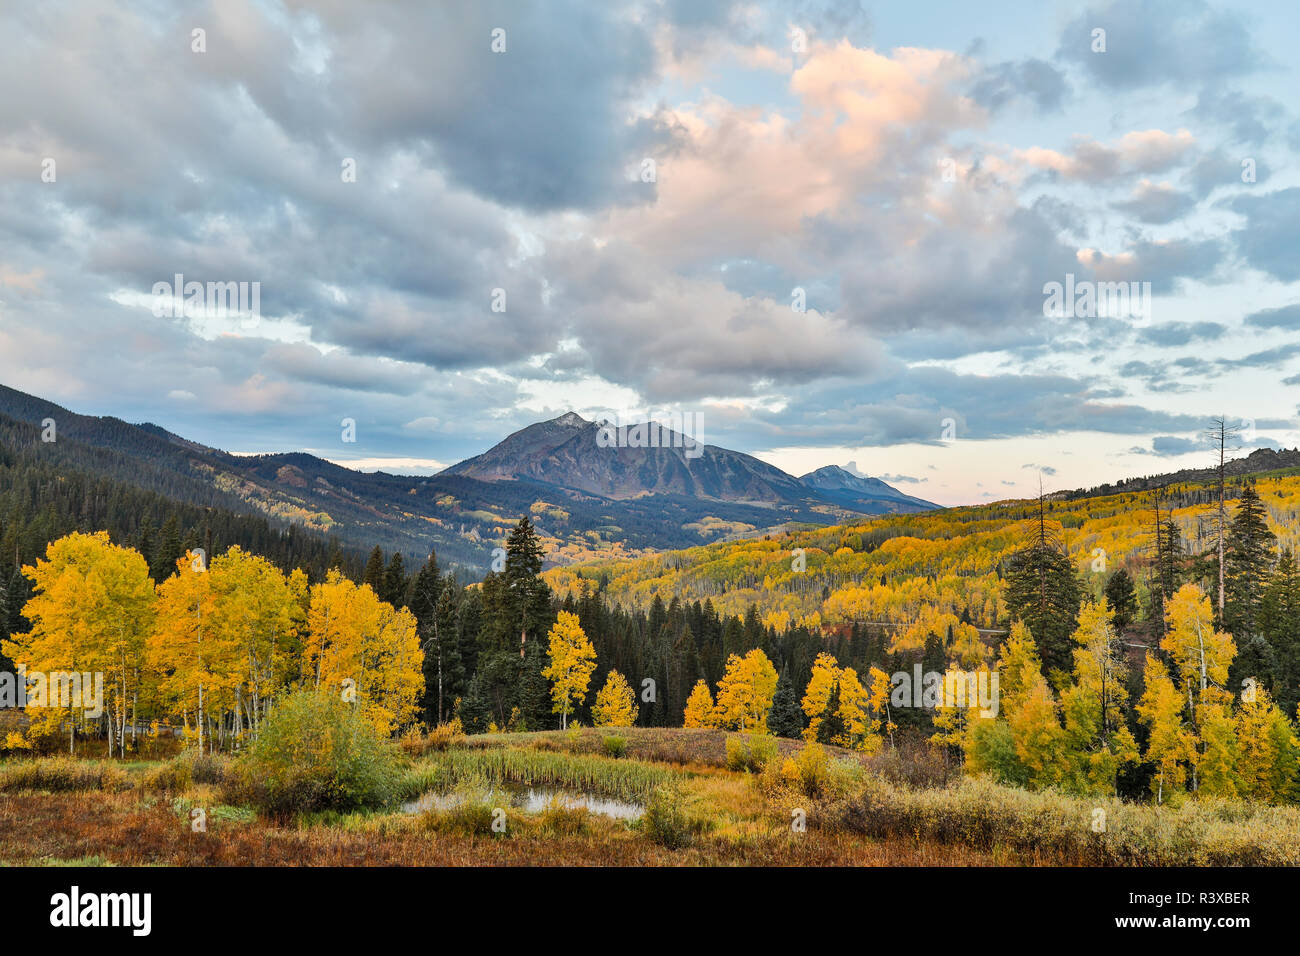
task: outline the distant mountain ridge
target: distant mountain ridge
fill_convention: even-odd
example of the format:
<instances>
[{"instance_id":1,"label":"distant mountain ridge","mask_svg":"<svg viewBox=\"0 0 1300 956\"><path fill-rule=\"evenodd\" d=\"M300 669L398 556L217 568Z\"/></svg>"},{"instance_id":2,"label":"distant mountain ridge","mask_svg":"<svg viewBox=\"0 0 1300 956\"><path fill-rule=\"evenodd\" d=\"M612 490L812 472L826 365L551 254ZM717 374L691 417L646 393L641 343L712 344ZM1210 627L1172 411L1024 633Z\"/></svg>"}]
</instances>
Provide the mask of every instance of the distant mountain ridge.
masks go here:
<instances>
[{"instance_id":1,"label":"distant mountain ridge","mask_svg":"<svg viewBox=\"0 0 1300 956\"><path fill-rule=\"evenodd\" d=\"M826 496L848 508L861 508L875 505L896 504L898 508L878 510L911 511L932 510L940 506L926 500L904 494L878 478L861 476L839 466L829 465L805 474L799 479L805 486L816 489Z\"/></svg>"},{"instance_id":2,"label":"distant mountain ridge","mask_svg":"<svg viewBox=\"0 0 1300 956\"><path fill-rule=\"evenodd\" d=\"M519 430L490 449L430 478L358 472L303 452L240 456L191 441L153 423L131 424L117 418L80 415L47 401L0 385L0 435L67 472L109 478L183 503L266 517L280 527L292 526L358 550L378 545L420 561L434 547L442 560L478 572L490 565L492 551L524 513L531 515L556 563L680 548L728 537L755 534L793 522L829 525L860 514L897 509L898 500L846 504L751 456L710 445L699 448L663 448L602 448L597 441L598 425L572 413ZM42 444L40 436L45 419L55 420L56 442Z\"/></svg>"},{"instance_id":3,"label":"distant mountain ridge","mask_svg":"<svg viewBox=\"0 0 1300 956\"><path fill-rule=\"evenodd\" d=\"M652 423L624 427L621 438L616 430L570 412L555 419L531 425L507 437L488 451L450 467L440 474L459 474L483 480L530 479L620 500L652 494L677 494L709 500L761 505L819 503L806 485L786 472L749 455L708 444L698 445L692 437ZM654 442L652 447L631 446L631 441ZM622 447L610 447L611 442L630 442Z\"/></svg>"}]
</instances>

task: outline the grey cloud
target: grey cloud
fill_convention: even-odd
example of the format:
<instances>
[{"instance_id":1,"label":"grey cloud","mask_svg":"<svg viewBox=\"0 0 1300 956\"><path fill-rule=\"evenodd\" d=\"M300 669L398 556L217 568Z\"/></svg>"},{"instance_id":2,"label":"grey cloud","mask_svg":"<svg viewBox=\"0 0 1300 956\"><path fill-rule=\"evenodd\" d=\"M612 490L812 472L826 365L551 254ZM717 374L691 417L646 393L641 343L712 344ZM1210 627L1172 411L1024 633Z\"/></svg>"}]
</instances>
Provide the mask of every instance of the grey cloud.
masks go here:
<instances>
[{"instance_id":1,"label":"grey cloud","mask_svg":"<svg viewBox=\"0 0 1300 956\"><path fill-rule=\"evenodd\" d=\"M1186 345L1195 340L1211 341L1219 338L1227 331L1227 327L1217 322L1204 321L1195 323L1173 322L1146 328L1139 331L1139 339L1148 343L1162 347L1181 346Z\"/></svg>"},{"instance_id":2,"label":"grey cloud","mask_svg":"<svg viewBox=\"0 0 1300 956\"><path fill-rule=\"evenodd\" d=\"M990 110L998 110L1014 100L1023 98L1033 103L1039 112L1052 112L1059 109L1069 90L1063 74L1049 63L1034 57L1017 62L1009 61L986 66L971 84L971 95L976 101Z\"/></svg>"},{"instance_id":3,"label":"grey cloud","mask_svg":"<svg viewBox=\"0 0 1300 956\"><path fill-rule=\"evenodd\" d=\"M1239 254L1250 265L1280 280L1290 282L1300 278L1300 187L1293 187L1258 196L1243 195L1236 197L1228 204L1230 209L1246 217L1245 227L1233 233Z\"/></svg>"},{"instance_id":4,"label":"grey cloud","mask_svg":"<svg viewBox=\"0 0 1300 956\"><path fill-rule=\"evenodd\" d=\"M1248 315L1244 320L1245 324L1253 327L1269 329L1300 330L1300 303L1286 306L1262 310Z\"/></svg>"},{"instance_id":5,"label":"grey cloud","mask_svg":"<svg viewBox=\"0 0 1300 956\"><path fill-rule=\"evenodd\" d=\"M1122 211L1144 223L1155 224L1165 224L1182 217L1195 207L1195 200L1190 196L1180 192L1166 184L1161 184L1144 181L1135 188L1129 199L1112 203L1112 208Z\"/></svg>"},{"instance_id":6,"label":"grey cloud","mask_svg":"<svg viewBox=\"0 0 1300 956\"><path fill-rule=\"evenodd\" d=\"M1110 3L1091 7L1067 24L1061 35L1057 56L1079 67L1098 84L1115 91L1168 84L1180 87L1222 82L1225 77L1245 75L1259 69L1267 60L1250 36L1239 12L1216 9L1201 0L1147 0L1141 3L1114 0ZM1093 53L1093 30L1105 29L1106 51Z\"/></svg>"}]
</instances>

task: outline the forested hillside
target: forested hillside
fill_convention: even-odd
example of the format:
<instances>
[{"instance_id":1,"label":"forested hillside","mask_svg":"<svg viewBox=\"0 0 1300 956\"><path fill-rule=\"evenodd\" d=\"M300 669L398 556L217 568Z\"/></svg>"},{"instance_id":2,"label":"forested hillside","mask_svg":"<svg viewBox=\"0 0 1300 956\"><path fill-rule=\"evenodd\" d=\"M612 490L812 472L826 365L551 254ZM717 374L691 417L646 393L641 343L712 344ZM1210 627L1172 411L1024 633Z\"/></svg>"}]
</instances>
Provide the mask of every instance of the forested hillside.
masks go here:
<instances>
[{"instance_id":1,"label":"forested hillside","mask_svg":"<svg viewBox=\"0 0 1300 956\"><path fill-rule=\"evenodd\" d=\"M951 614L982 628L1002 628L1007 617L1002 584L1008 560L1032 534L1040 512L1037 500L1022 500L954 508L935 513L884 517L841 526L793 530L788 533L672 551L626 562L599 562L547 571L547 581L561 593L576 590L583 580L599 584L610 600L644 608L652 599L709 600L722 614L743 614L753 605L765 624L783 627L791 623L835 627L856 621L906 624L932 612ZM1086 592L1099 596L1114 571L1124 569L1132 579L1142 621L1150 617L1156 576L1156 491L1088 497L1046 496L1041 506L1046 520L1081 577ZM1208 587L1217 578L1216 564L1195 560L1214 548L1216 488L1211 481L1166 484L1158 489L1159 522L1172 526L1180 573ZM1255 483L1278 554L1300 543L1300 476L1295 469L1228 480L1225 500L1235 502L1248 481Z\"/></svg>"}]
</instances>

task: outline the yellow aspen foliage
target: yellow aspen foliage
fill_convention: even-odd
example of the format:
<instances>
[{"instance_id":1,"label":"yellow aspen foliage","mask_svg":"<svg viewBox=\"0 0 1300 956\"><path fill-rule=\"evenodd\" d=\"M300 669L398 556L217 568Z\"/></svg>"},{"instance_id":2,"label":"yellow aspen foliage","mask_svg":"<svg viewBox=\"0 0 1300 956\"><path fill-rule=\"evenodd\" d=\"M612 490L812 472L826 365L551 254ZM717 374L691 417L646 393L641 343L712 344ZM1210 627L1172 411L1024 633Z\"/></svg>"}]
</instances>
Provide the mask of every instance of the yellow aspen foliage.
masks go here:
<instances>
[{"instance_id":1,"label":"yellow aspen foliage","mask_svg":"<svg viewBox=\"0 0 1300 956\"><path fill-rule=\"evenodd\" d=\"M1213 797L1232 798L1238 795L1236 780L1238 752L1238 745L1234 720L1227 706L1218 702L1203 704L1198 714L1201 747L1196 761L1198 793Z\"/></svg>"},{"instance_id":2,"label":"yellow aspen foliage","mask_svg":"<svg viewBox=\"0 0 1300 956\"><path fill-rule=\"evenodd\" d=\"M1116 794L1117 776L1122 766L1136 762L1139 757L1137 745L1125 722L1124 707L1129 697L1126 688L1127 668L1120 654L1107 603L1104 597L1099 603L1086 603L1081 609L1075 634L1073 683L1063 691L1060 704L1064 719L1065 784L1073 792Z\"/></svg>"},{"instance_id":3,"label":"yellow aspen foliage","mask_svg":"<svg viewBox=\"0 0 1300 956\"><path fill-rule=\"evenodd\" d=\"M541 671L552 683L553 712L561 714L563 728L567 728L567 715L585 699L591 675L595 667L596 651L581 628L577 615L562 610L549 632L548 666Z\"/></svg>"},{"instance_id":4,"label":"yellow aspen foliage","mask_svg":"<svg viewBox=\"0 0 1300 956\"><path fill-rule=\"evenodd\" d=\"M110 727L109 745L124 743L129 714L133 714L143 674L146 641L153 626L155 594L144 559L134 550L113 545L106 531L92 534L73 533L49 544L45 558L21 570L33 582L34 593L22 611L32 628L3 642L3 653L29 673L72 673L88 676L90 685L81 677L81 700L49 683L45 700L28 699L29 736L56 733L66 726L71 751L76 727L86 721L86 711L96 709L95 674L102 675L102 690Z\"/></svg>"},{"instance_id":5,"label":"yellow aspen foliage","mask_svg":"<svg viewBox=\"0 0 1300 956\"><path fill-rule=\"evenodd\" d=\"M1255 688L1249 700L1244 700L1238 711L1236 730L1238 745L1238 791L1243 796L1273 802L1272 769L1276 759L1273 740L1270 733L1272 713L1276 709L1269 694L1261 688Z\"/></svg>"},{"instance_id":6,"label":"yellow aspen foliage","mask_svg":"<svg viewBox=\"0 0 1300 956\"><path fill-rule=\"evenodd\" d=\"M876 714L883 714L883 708L873 711L872 696L862 684L855 670L851 668L841 668L835 658L827 653L821 653L815 659L810 680L801 705L804 712L809 718L809 725L803 732L807 741L816 741L835 686L839 687L839 705L836 713L843 727L843 732L833 736L830 743L843 747L873 752L880 747L879 731L883 720ZM888 677L885 675L884 700L888 699ZM873 685L878 700L882 688L878 682Z\"/></svg>"},{"instance_id":7,"label":"yellow aspen foliage","mask_svg":"<svg viewBox=\"0 0 1300 956\"><path fill-rule=\"evenodd\" d=\"M623 675L616 670L611 670L604 685L598 693L592 711L594 726L621 727L630 727L634 725L637 715L637 706L634 692Z\"/></svg>"},{"instance_id":8,"label":"yellow aspen foliage","mask_svg":"<svg viewBox=\"0 0 1300 956\"><path fill-rule=\"evenodd\" d=\"M301 649L301 631L307 619L301 601L307 578L300 570L289 579L266 559L234 547L212 561L208 573L216 600L212 615L213 628L230 651L234 694L230 704L236 736L247 730L255 732L277 692L295 678Z\"/></svg>"},{"instance_id":9,"label":"yellow aspen foliage","mask_svg":"<svg viewBox=\"0 0 1300 956\"><path fill-rule=\"evenodd\" d=\"M1182 586L1172 597L1166 610L1167 633L1160 645L1173 659L1178 676L1184 687L1191 687L1194 702L1191 717L1195 721L1195 704L1213 702L1224 703L1231 698L1225 689L1229 667L1236 655L1237 648L1231 635L1215 629L1213 611L1210 601L1196 584L1189 583Z\"/></svg>"},{"instance_id":10,"label":"yellow aspen foliage","mask_svg":"<svg viewBox=\"0 0 1300 956\"><path fill-rule=\"evenodd\" d=\"M802 710L810 722L803 735L806 740L815 741L822 717L839 676L840 668L837 660L833 655L824 652L817 655L814 661L810 676L801 705Z\"/></svg>"},{"instance_id":11,"label":"yellow aspen foliage","mask_svg":"<svg viewBox=\"0 0 1300 956\"><path fill-rule=\"evenodd\" d=\"M148 640L149 665L163 676L159 683L159 692L171 713L180 715L187 729L192 719L200 751L204 747L210 715L217 713L227 704L235 682L233 675L233 649L217 631L214 620L217 599L210 574L192 553L177 561L177 573L157 586L158 625Z\"/></svg>"},{"instance_id":12,"label":"yellow aspen foliage","mask_svg":"<svg viewBox=\"0 0 1300 956\"><path fill-rule=\"evenodd\" d=\"M990 672L986 664L976 671L964 671L955 661L950 663L944 677L940 699L934 710L933 723L936 732L931 736L931 741L936 744L953 747L963 751L967 748L967 739L973 725L987 719L980 716L981 705L978 690L981 680L984 687L991 687Z\"/></svg>"},{"instance_id":13,"label":"yellow aspen foliage","mask_svg":"<svg viewBox=\"0 0 1300 956\"><path fill-rule=\"evenodd\" d=\"M733 654L729 656L724 676L719 683L716 704L716 725L726 729L735 729L766 733L767 727L766 721L772 705L778 678L775 668L761 649L754 648L743 657Z\"/></svg>"},{"instance_id":14,"label":"yellow aspen foliage","mask_svg":"<svg viewBox=\"0 0 1300 956\"><path fill-rule=\"evenodd\" d=\"M414 616L404 608L399 610L380 600L368 585L358 586L332 569L324 582L311 587L304 652L304 679L358 704L364 716L382 733L389 733L410 723L416 715L419 694L423 687L423 657Z\"/></svg>"},{"instance_id":15,"label":"yellow aspen foliage","mask_svg":"<svg viewBox=\"0 0 1300 956\"><path fill-rule=\"evenodd\" d=\"M1173 682L1165 665L1148 652L1144 673L1144 692L1137 707L1139 718L1150 730L1146 759L1157 766L1152 782L1152 789L1158 803L1178 799L1187 778L1186 769L1196 758L1195 738L1182 719L1186 699Z\"/></svg>"},{"instance_id":16,"label":"yellow aspen foliage","mask_svg":"<svg viewBox=\"0 0 1300 956\"><path fill-rule=\"evenodd\" d=\"M1016 759L1024 771L1025 784L1033 790L1055 785L1062 777L1062 742L1064 732L1060 724L1058 704L1046 679L1039 672L1024 685L1022 696L1007 717L1012 744ZM976 721L977 727L987 721Z\"/></svg>"},{"instance_id":17,"label":"yellow aspen foliage","mask_svg":"<svg viewBox=\"0 0 1300 956\"><path fill-rule=\"evenodd\" d=\"M897 727L890 714L889 708L892 685L891 675L872 665L868 672L868 705L875 721L876 729L889 736L892 742L893 734Z\"/></svg>"},{"instance_id":18,"label":"yellow aspen foliage","mask_svg":"<svg viewBox=\"0 0 1300 956\"><path fill-rule=\"evenodd\" d=\"M964 622L954 613L943 611L931 604L920 608L913 621L908 627L897 632L890 648L890 653L896 653L920 650L929 636L935 635L946 640L950 634L952 641L948 654L965 668L976 668L988 659L988 649L975 626Z\"/></svg>"},{"instance_id":19,"label":"yellow aspen foliage","mask_svg":"<svg viewBox=\"0 0 1300 956\"><path fill-rule=\"evenodd\" d=\"M694 686L686 702L683 726L687 728L704 728L714 726L715 710L712 696L705 680L700 679Z\"/></svg>"}]
</instances>

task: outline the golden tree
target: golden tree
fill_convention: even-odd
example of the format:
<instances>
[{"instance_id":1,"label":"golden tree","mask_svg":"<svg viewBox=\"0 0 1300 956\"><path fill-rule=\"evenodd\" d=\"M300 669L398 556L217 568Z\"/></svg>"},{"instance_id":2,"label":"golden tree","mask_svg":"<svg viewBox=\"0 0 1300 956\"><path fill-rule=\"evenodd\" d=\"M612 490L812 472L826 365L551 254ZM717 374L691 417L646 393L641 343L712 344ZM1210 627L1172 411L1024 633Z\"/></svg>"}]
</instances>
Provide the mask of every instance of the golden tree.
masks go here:
<instances>
[{"instance_id":1,"label":"golden tree","mask_svg":"<svg viewBox=\"0 0 1300 956\"><path fill-rule=\"evenodd\" d=\"M729 656L724 676L719 683L716 704L717 725L725 729L751 730L765 734L767 717L772 705L778 678L775 668L761 649L755 648L742 657L735 654Z\"/></svg>"},{"instance_id":2,"label":"golden tree","mask_svg":"<svg viewBox=\"0 0 1300 956\"><path fill-rule=\"evenodd\" d=\"M172 713L179 713L188 731L191 714L194 718L199 750L205 748L205 734L213 712L219 714L229 702L236 682L233 644L218 632L214 622L217 600L210 572L190 552L186 557L177 561L177 573L158 585L157 626L148 641L149 665L160 676L159 689L163 701Z\"/></svg>"},{"instance_id":3,"label":"golden tree","mask_svg":"<svg viewBox=\"0 0 1300 956\"><path fill-rule=\"evenodd\" d=\"M1074 683L1062 692L1061 705L1065 726L1065 754L1069 788L1081 792L1117 792L1117 776L1121 767L1139 760L1138 747L1124 719L1124 707L1129 698L1125 685L1127 668L1119 654L1107 601L1104 597L1100 602L1083 604L1074 636L1077 646L1074 652Z\"/></svg>"},{"instance_id":4,"label":"golden tree","mask_svg":"<svg viewBox=\"0 0 1300 956\"><path fill-rule=\"evenodd\" d=\"M379 599L368 585L358 586L333 569L323 583L312 586L307 619L308 630L304 651L304 675L314 686L328 688L359 704L365 717L381 732L389 733L412 722L417 712L419 694L423 687L423 657L414 616L405 608L399 610Z\"/></svg>"},{"instance_id":5,"label":"golden tree","mask_svg":"<svg viewBox=\"0 0 1300 956\"><path fill-rule=\"evenodd\" d=\"M91 675L92 684L100 679L107 698L110 755L115 741L119 751L124 744L129 712L136 707L139 696L146 640L154 618L154 591L144 559L134 550L113 545L107 532L72 533L48 545L46 557L22 569L34 585L34 594L22 610L32 629L3 642L3 652L29 673ZM76 724L101 702L85 699L90 689L81 678L81 701L45 701L29 708L32 733L55 732L67 721L70 753L74 746Z\"/></svg>"},{"instance_id":6,"label":"golden tree","mask_svg":"<svg viewBox=\"0 0 1300 956\"><path fill-rule=\"evenodd\" d=\"M562 715L562 728L567 728L567 715L585 699L591 675L595 667L596 651L581 628L577 615L562 610L549 632L548 666L541 671L543 675L552 681L553 711Z\"/></svg>"},{"instance_id":7,"label":"golden tree","mask_svg":"<svg viewBox=\"0 0 1300 956\"><path fill-rule=\"evenodd\" d=\"M593 722L597 726L622 727L632 727L638 714L635 695L631 687L621 673L616 670L611 670L604 685L598 693L592 711Z\"/></svg>"},{"instance_id":8,"label":"golden tree","mask_svg":"<svg viewBox=\"0 0 1300 956\"><path fill-rule=\"evenodd\" d=\"M1156 765L1156 774L1151 784L1159 804L1165 802L1166 796L1179 793L1186 779L1186 767L1196 758L1195 737L1184 722L1182 716L1185 704L1184 696L1174 684L1165 665L1148 652L1144 673L1144 692L1137 707L1139 719L1151 730L1145 758Z\"/></svg>"},{"instance_id":9,"label":"golden tree","mask_svg":"<svg viewBox=\"0 0 1300 956\"><path fill-rule=\"evenodd\" d=\"M882 723L883 701L888 699L888 677L873 668L871 693L864 687L854 669L840 667L834 656L823 652L815 659L810 678L801 706L810 721L803 734L807 741L816 741L835 687L839 687L839 704L836 712L844 732L834 735L829 742L835 745L872 752L880 747L879 731Z\"/></svg>"},{"instance_id":10,"label":"golden tree","mask_svg":"<svg viewBox=\"0 0 1300 956\"><path fill-rule=\"evenodd\" d=\"M683 726L687 728L706 728L714 726L715 720L715 705L706 681L700 678L693 688L686 702Z\"/></svg>"}]
</instances>

